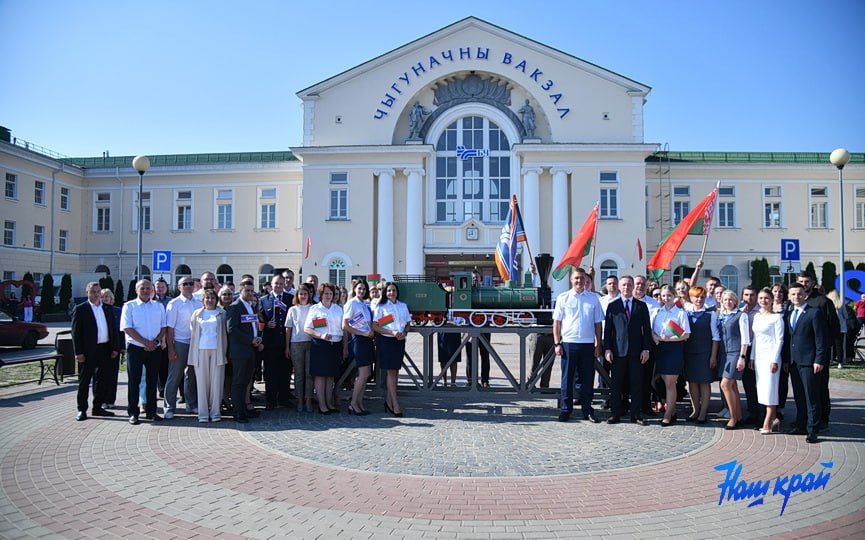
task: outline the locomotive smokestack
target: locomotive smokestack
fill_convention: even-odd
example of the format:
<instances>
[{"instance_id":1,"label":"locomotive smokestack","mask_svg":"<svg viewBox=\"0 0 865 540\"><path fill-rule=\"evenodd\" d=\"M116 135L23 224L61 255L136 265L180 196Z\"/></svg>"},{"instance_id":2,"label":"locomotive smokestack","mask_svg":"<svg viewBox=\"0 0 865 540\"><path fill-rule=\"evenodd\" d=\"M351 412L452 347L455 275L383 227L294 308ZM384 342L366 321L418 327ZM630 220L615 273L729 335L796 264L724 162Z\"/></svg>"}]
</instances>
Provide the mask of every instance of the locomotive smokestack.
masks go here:
<instances>
[{"instance_id":1,"label":"locomotive smokestack","mask_svg":"<svg viewBox=\"0 0 865 540\"><path fill-rule=\"evenodd\" d=\"M535 264L540 280L541 286L545 287L549 287L548 280L554 259L549 253L540 253L535 258Z\"/></svg>"}]
</instances>

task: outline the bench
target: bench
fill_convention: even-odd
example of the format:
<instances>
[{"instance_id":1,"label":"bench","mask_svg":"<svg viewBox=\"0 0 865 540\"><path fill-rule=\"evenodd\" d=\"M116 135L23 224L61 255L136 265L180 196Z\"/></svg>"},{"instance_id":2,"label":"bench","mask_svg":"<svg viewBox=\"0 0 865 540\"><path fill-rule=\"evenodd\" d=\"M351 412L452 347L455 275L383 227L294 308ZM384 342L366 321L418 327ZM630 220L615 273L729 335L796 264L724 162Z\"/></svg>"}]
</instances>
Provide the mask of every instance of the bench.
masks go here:
<instances>
[{"instance_id":1,"label":"bench","mask_svg":"<svg viewBox=\"0 0 865 540\"><path fill-rule=\"evenodd\" d=\"M61 363L64 357L61 353L55 352L39 355L40 354L14 359L0 360L0 367L19 365L38 362L40 363L40 377L38 383L41 385L47 373L51 375L56 385L60 386L60 381L63 376L61 368Z\"/></svg>"}]
</instances>

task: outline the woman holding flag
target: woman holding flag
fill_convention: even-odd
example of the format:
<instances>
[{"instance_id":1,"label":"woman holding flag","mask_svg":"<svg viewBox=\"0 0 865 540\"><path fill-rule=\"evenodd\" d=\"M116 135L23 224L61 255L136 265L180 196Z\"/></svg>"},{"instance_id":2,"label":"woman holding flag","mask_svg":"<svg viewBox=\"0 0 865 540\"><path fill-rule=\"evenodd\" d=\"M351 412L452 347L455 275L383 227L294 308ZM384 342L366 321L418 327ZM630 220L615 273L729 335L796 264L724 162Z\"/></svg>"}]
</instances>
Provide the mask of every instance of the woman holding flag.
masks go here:
<instances>
[{"instance_id":1,"label":"woman holding flag","mask_svg":"<svg viewBox=\"0 0 865 540\"><path fill-rule=\"evenodd\" d=\"M676 420L677 380L683 373L684 361L684 342L690 335L690 325L685 311L676 306L677 294L671 285L664 285L661 289L661 295L662 307L653 314L652 327L655 342L657 346L655 355L656 361L656 373L662 377L666 388L666 411L660 424L664 427L668 427Z\"/></svg>"},{"instance_id":2,"label":"woman holding flag","mask_svg":"<svg viewBox=\"0 0 865 540\"><path fill-rule=\"evenodd\" d=\"M379 334L377 341L381 366L387 373L386 383L387 391L385 409L396 417L402 417L403 413L398 401L397 390L398 373L402 366L405 348L405 339L411 323L411 318L406 304L399 301L399 289L396 283L391 282L386 284L385 297L376 307L373 316L372 329Z\"/></svg>"},{"instance_id":3,"label":"woman holding flag","mask_svg":"<svg viewBox=\"0 0 865 540\"><path fill-rule=\"evenodd\" d=\"M338 289L332 283L321 283L318 289L320 302L310 307L304 328L305 332L313 338L310 354L310 372L314 379L314 383L320 413L327 414L338 411L335 402L334 389L335 379L339 374L339 368L344 348L342 322L343 310L333 302Z\"/></svg>"},{"instance_id":4,"label":"woman holding flag","mask_svg":"<svg viewBox=\"0 0 865 540\"><path fill-rule=\"evenodd\" d=\"M343 310L343 331L349 334L349 343L352 357L358 370L353 389L351 402L348 408L349 414L364 415L370 414L363 406L364 390L370 375L375 352L373 339L374 333L371 326L372 322L372 312L369 306L368 286L366 281L362 279L352 280L351 297L346 303Z\"/></svg>"}]
</instances>

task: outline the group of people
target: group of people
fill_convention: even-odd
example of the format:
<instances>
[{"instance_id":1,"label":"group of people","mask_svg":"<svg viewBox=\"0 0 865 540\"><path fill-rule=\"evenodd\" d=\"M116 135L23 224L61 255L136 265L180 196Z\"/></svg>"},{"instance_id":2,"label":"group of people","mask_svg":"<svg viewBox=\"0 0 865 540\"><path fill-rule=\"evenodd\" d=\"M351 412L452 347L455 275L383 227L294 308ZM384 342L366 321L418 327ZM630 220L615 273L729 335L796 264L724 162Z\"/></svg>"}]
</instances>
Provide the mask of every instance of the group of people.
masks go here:
<instances>
[{"instance_id":1,"label":"group of people","mask_svg":"<svg viewBox=\"0 0 865 540\"><path fill-rule=\"evenodd\" d=\"M648 296L645 276L609 277L605 284L608 293L603 297L589 289L590 276L579 267L571 273L572 289L557 297L553 317L553 339L556 355L561 357L561 404L559 421L569 421L573 413L575 383L581 382L579 402L583 419L600 423L593 408L595 358L603 358L610 371L610 415L606 423L617 424L626 413L634 424L647 425L646 416L653 413L650 402L653 391L663 404L661 426L672 426L677 420L676 403L686 380L692 408L687 420L706 423L713 382L719 381L725 408L721 415L729 418L725 428L733 430L752 423L765 435L780 429L779 407L783 409L791 381L798 411L788 433L805 435L808 443L818 442L817 433L828 426L831 407L828 388L829 353L840 331L840 315L831 298L817 292L812 276L802 272L788 290L781 284L759 290L750 286L743 288L741 300L734 291L724 289L717 278L709 278L706 288L686 282L660 286ZM740 405L739 380L745 389L746 410ZM654 385L657 378L664 384L662 390Z\"/></svg>"},{"instance_id":2,"label":"group of people","mask_svg":"<svg viewBox=\"0 0 865 540\"><path fill-rule=\"evenodd\" d=\"M299 412L333 413L339 411L334 380L353 363L357 372L348 413L366 416L364 390L376 361L386 374L387 386L386 410L397 417L404 415L397 396L397 377L403 361L405 341L411 321L407 306L400 301L397 283L380 283L371 288L366 280L355 279L345 299L333 283L318 283L317 275L308 275L306 283L293 287L294 274L289 268L274 275L265 290L258 294L253 277L244 275L236 292L230 284L219 287L214 273L206 271L198 281L187 275L179 279L177 297L169 298L167 282L140 280L135 285L136 298L119 307L113 306L113 294L94 281L86 286L87 300L73 308L72 335L76 360L80 365L77 421L86 420L88 416L114 416L120 353L125 350L128 377L127 412L129 424L138 425L141 414L153 421L175 418L178 404L185 403L187 413L196 414L200 423L219 422L223 412L231 412L236 423L246 423L261 414L253 405L253 381L264 378L266 410L292 405ZM163 398L162 416L157 411L157 398ZM89 407L91 382L93 388L92 407Z\"/></svg>"}]
</instances>

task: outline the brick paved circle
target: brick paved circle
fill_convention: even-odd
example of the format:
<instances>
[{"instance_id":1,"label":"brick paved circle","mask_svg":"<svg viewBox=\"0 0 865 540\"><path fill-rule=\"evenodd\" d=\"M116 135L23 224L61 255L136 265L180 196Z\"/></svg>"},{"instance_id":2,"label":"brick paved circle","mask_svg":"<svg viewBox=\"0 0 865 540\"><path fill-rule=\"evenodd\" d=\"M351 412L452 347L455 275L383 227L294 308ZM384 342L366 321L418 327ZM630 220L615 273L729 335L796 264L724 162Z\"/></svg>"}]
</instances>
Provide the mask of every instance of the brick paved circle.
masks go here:
<instances>
[{"instance_id":1,"label":"brick paved circle","mask_svg":"<svg viewBox=\"0 0 865 540\"><path fill-rule=\"evenodd\" d=\"M399 419L381 413L367 416L299 414L281 409L246 434L251 440L284 454L318 463L367 472L452 477L528 477L596 472L643 465L678 458L707 447L719 439L722 431L715 426L703 426L681 422L675 428L665 429L656 424L644 428L627 422L613 426L576 420L565 424L555 421L556 411L550 408L485 405L459 405L446 408L426 405L417 399L405 400L407 416ZM304 437L297 437L298 431L303 431Z\"/></svg>"}]
</instances>

